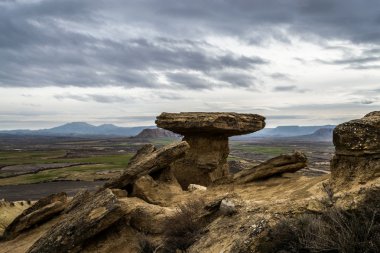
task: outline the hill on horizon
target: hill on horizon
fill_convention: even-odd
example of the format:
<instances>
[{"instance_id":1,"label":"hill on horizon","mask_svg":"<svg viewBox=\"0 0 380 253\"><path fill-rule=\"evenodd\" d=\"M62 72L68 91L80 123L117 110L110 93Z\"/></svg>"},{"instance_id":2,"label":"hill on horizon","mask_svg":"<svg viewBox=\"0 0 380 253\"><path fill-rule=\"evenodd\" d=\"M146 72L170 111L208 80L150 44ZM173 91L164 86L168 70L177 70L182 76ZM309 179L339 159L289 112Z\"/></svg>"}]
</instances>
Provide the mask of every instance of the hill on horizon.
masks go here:
<instances>
[{"instance_id":1,"label":"hill on horizon","mask_svg":"<svg viewBox=\"0 0 380 253\"><path fill-rule=\"evenodd\" d=\"M141 139L148 139L165 138L169 138L176 139L181 137L181 136L168 130L167 130L160 128L156 128L152 129L144 129L137 135L132 138Z\"/></svg>"},{"instance_id":2,"label":"hill on horizon","mask_svg":"<svg viewBox=\"0 0 380 253\"><path fill-rule=\"evenodd\" d=\"M158 128L155 126L120 127L113 124L102 124L97 126L84 122L71 122L55 127L46 129L32 130L25 129L19 130L0 130L0 135L17 135L46 136L112 136L129 137L136 136L140 134L150 136L149 138L154 138L155 135L160 136L164 133L158 132L151 132L147 131L144 133L144 129L156 129ZM254 133L246 135L233 137L239 139L253 138L260 137L258 138L275 137L297 137L311 135L321 129L329 129L331 130L336 126L332 125L324 125L322 126L280 126L273 128L266 128ZM330 130L323 130L328 132ZM316 135L321 136L318 133ZM329 133L325 133L325 135Z\"/></svg>"},{"instance_id":3,"label":"hill on horizon","mask_svg":"<svg viewBox=\"0 0 380 253\"><path fill-rule=\"evenodd\" d=\"M33 130L6 130L0 131L1 134L22 135L34 135L61 136L122 136L127 137L134 136L141 132L142 130L147 129L155 128L155 126L148 126L126 127L121 127L111 124L104 124L97 126L84 122L71 122L55 127L47 129Z\"/></svg>"}]
</instances>

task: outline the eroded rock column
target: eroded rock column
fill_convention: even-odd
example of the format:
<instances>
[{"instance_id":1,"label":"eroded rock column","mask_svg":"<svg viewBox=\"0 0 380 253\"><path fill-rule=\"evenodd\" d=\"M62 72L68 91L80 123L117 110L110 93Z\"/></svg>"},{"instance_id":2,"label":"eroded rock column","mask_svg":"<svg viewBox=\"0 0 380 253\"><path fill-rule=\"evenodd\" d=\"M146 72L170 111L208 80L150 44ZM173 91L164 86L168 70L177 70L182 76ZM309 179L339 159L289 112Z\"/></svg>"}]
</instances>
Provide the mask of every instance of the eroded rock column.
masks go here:
<instances>
[{"instance_id":1,"label":"eroded rock column","mask_svg":"<svg viewBox=\"0 0 380 253\"><path fill-rule=\"evenodd\" d=\"M350 121L339 125L334 129L333 136L333 140L336 151L335 155L331 162L331 177L333 184L337 187L341 187L365 183L370 180L380 176L380 111L376 111L368 114L360 119Z\"/></svg>"},{"instance_id":2,"label":"eroded rock column","mask_svg":"<svg viewBox=\"0 0 380 253\"><path fill-rule=\"evenodd\" d=\"M206 186L219 179L226 177L228 174L228 168L227 159L229 152L228 137L236 135L248 134L264 128L265 124L265 118L259 115L253 114L223 113L207 113L199 112L197 113L163 113L157 117L156 122L157 126L174 132L184 136L183 140L187 142L190 146L184 158L175 161L172 165L176 178L183 188L187 188L190 183L200 184Z\"/></svg>"}]
</instances>

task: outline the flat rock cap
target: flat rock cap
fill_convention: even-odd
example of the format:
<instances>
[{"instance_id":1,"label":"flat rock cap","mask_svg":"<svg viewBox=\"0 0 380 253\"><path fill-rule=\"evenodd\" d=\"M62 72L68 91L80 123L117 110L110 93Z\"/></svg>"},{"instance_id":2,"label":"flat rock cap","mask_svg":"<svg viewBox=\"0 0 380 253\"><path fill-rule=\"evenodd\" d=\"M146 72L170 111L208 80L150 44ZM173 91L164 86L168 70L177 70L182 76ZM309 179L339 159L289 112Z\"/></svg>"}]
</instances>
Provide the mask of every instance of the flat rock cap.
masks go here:
<instances>
[{"instance_id":1,"label":"flat rock cap","mask_svg":"<svg viewBox=\"0 0 380 253\"><path fill-rule=\"evenodd\" d=\"M265 127L265 117L255 114L247 114L224 112L192 112L170 113L165 112L157 117L156 123L158 127L166 129L182 135L189 134L203 133L212 134L221 134L229 136L246 134L258 131Z\"/></svg>"},{"instance_id":2,"label":"flat rock cap","mask_svg":"<svg viewBox=\"0 0 380 253\"><path fill-rule=\"evenodd\" d=\"M334 129L333 136L333 141L336 148L336 152L339 154L350 154L353 152L358 152L358 154L380 154L380 112L378 111L369 113L360 119L350 121L339 125Z\"/></svg>"}]
</instances>

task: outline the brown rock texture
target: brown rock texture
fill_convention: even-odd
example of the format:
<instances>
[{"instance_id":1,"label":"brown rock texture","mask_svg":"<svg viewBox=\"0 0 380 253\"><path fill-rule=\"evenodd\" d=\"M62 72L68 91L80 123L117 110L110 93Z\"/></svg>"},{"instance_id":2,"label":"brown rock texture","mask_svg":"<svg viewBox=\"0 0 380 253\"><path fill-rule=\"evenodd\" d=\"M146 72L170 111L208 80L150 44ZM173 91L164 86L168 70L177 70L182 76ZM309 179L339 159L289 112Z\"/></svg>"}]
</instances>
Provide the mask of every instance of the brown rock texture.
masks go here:
<instances>
[{"instance_id":1,"label":"brown rock texture","mask_svg":"<svg viewBox=\"0 0 380 253\"><path fill-rule=\"evenodd\" d=\"M265 118L256 114L220 113L190 112L183 113L163 113L157 117L156 123L158 127L164 128L184 136L183 140L190 144L190 148L185 157L174 162L172 166L176 178L183 188L186 189L190 183L200 184L206 186L229 175L228 169L227 158L229 153L228 136L247 134L260 130L265 127Z\"/></svg>"},{"instance_id":2,"label":"brown rock texture","mask_svg":"<svg viewBox=\"0 0 380 253\"><path fill-rule=\"evenodd\" d=\"M157 117L156 122L157 126L185 136L190 133L206 133L214 135L221 134L227 136L242 135L258 131L265 127L265 117L255 114L246 114L223 112L183 112L179 113L163 113Z\"/></svg>"},{"instance_id":3,"label":"brown rock texture","mask_svg":"<svg viewBox=\"0 0 380 253\"><path fill-rule=\"evenodd\" d=\"M333 140L336 150L336 154L343 155L351 155L355 156L372 155L380 154L380 111L376 111L368 114L360 119L350 121L339 125L334 129L333 136Z\"/></svg>"},{"instance_id":4,"label":"brown rock texture","mask_svg":"<svg viewBox=\"0 0 380 253\"><path fill-rule=\"evenodd\" d=\"M234 181L237 183L247 183L252 181L264 179L277 175L290 172L295 172L306 167L307 167L307 159L304 153L298 151L291 154L286 154L275 157L265 162L253 167L250 169L243 170L239 172L234 175Z\"/></svg>"},{"instance_id":5,"label":"brown rock texture","mask_svg":"<svg viewBox=\"0 0 380 253\"><path fill-rule=\"evenodd\" d=\"M49 230L31 246L28 251L30 253L41 253L80 252L82 246L85 242L110 226L120 219L123 215L119 202L110 189L105 189L90 195L86 199L82 199L83 195L78 195L83 201L62 217L62 220Z\"/></svg>"},{"instance_id":6,"label":"brown rock texture","mask_svg":"<svg viewBox=\"0 0 380 253\"><path fill-rule=\"evenodd\" d=\"M151 155L155 150L156 152L156 147L152 144L144 144L146 145L142 146L130 160L128 164L128 166L132 166L134 164L138 162L146 156Z\"/></svg>"},{"instance_id":7,"label":"brown rock texture","mask_svg":"<svg viewBox=\"0 0 380 253\"><path fill-rule=\"evenodd\" d=\"M67 197L66 193L60 193L56 194L53 194L38 201L33 205L29 208L23 211L20 215L16 217L10 225L5 229L3 237L8 240L14 238L19 235L23 231L32 227L48 220L57 215L64 210L67 202Z\"/></svg>"},{"instance_id":8,"label":"brown rock texture","mask_svg":"<svg viewBox=\"0 0 380 253\"><path fill-rule=\"evenodd\" d=\"M189 144L184 141L176 143L170 144L159 149L147 155L141 155L137 158L135 158L135 162L128 166L123 174L118 178L110 182L106 183L104 187L109 188L119 188L123 189L131 185L138 179L143 176L159 171L165 168L169 167L172 162L180 158L182 158L189 149Z\"/></svg>"},{"instance_id":9,"label":"brown rock texture","mask_svg":"<svg viewBox=\"0 0 380 253\"><path fill-rule=\"evenodd\" d=\"M144 200L149 203L164 206L172 202L170 201L182 192L181 187L176 179L173 174L170 168L165 168L167 169L162 170L159 176L156 180L148 175L141 177L133 183L133 187L132 196L138 197Z\"/></svg>"},{"instance_id":10,"label":"brown rock texture","mask_svg":"<svg viewBox=\"0 0 380 253\"><path fill-rule=\"evenodd\" d=\"M334 129L333 136L333 140L336 151L335 155L331 162L331 178L335 186L339 187L340 186L349 185L357 183L364 183L367 181L380 176L380 111L377 111L369 113L360 119L350 121L339 125Z\"/></svg>"}]
</instances>

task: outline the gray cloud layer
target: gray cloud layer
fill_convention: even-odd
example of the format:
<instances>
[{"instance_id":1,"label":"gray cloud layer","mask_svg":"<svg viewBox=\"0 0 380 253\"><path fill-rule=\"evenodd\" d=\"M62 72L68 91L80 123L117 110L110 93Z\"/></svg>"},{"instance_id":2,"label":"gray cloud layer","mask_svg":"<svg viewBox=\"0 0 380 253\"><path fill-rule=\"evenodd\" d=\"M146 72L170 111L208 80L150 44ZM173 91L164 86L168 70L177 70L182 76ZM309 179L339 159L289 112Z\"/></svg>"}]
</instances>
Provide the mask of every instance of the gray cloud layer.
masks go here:
<instances>
[{"instance_id":1,"label":"gray cloud layer","mask_svg":"<svg viewBox=\"0 0 380 253\"><path fill-rule=\"evenodd\" d=\"M30 87L61 86L96 87L108 85L112 86L187 89L210 89L223 86L232 87L254 88L257 82L256 71L262 66L270 64L270 60L258 56L250 57L223 50L206 43L204 37L211 35L216 36L221 35L236 36L247 43L262 45L267 38L290 44L289 34L317 41L321 38L349 40L354 43L378 44L380 40L380 6L377 0L358 1L354 0L279 0L195 1L112 0L102 1L82 0L27 1L5 1L0 3L0 87ZM340 59L328 64L348 65L353 68L378 68L379 52L374 50L375 56L366 55L355 59ZM273 78L284 79L287 75L273 73ZM117 29L113 33L109 33L109 27ZM102 102L104 98L90 98Z\"/></svg>"}]
</instances>

